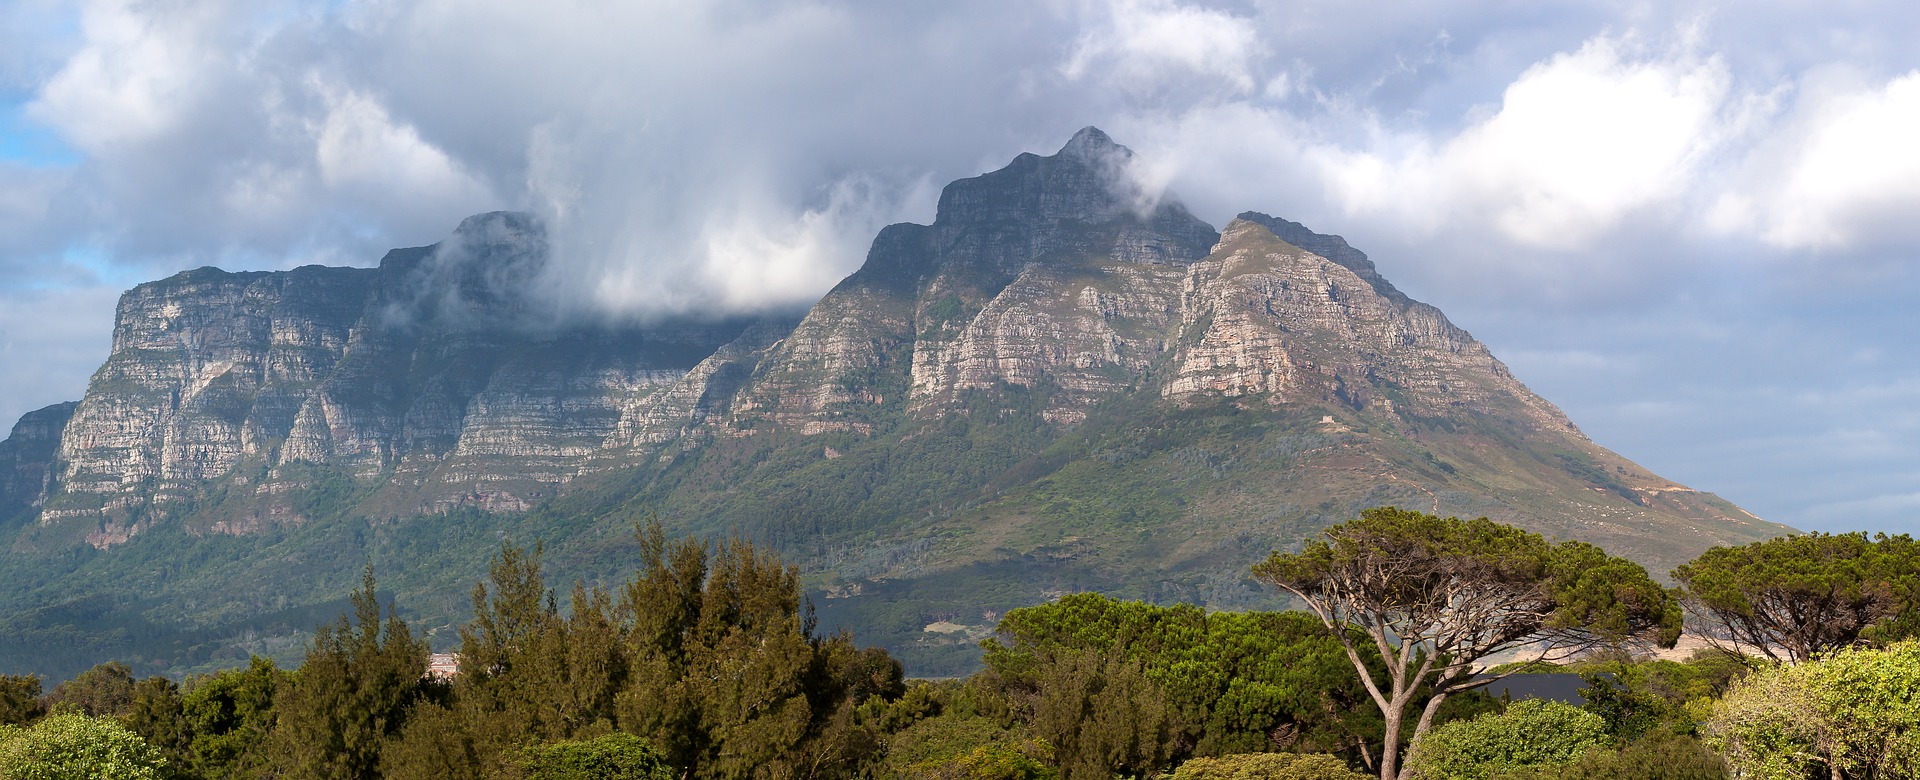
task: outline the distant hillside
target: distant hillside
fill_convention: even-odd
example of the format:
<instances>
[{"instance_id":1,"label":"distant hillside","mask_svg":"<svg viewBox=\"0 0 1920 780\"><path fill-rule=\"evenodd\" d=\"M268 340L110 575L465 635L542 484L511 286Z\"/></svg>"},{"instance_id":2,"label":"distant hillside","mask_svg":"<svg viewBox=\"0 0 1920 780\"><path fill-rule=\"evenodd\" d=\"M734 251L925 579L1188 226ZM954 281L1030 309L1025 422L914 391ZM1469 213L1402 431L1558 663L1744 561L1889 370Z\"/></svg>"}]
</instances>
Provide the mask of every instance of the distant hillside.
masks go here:
<instances>
[{"instance_id":1,"label":"distant hillside","mask_svg":"<svg viewBox=\"0 0 1920 780\"><path fill-rule=\"evenodd\" d=\"M297 649L297 636L348 591L366 561L445 645L487 554L502 538L541 539L562 578L627 571L633 522L648 515L701 534L741 533L773 545L805 569L824 619L894 648L918 674L957 672L978 661L973 643L1001 611L1076 589L1232 608L1273 602L1244 578L1248 564L1369 506L1393 504L1446 514L1485 515L1558 537L1590 540L1663 573L1707 547L1785 533L1718 497L1669 482L1595 444L1436 308L1408 299L1343 239L1250 211L1217 232L1172 200L1148 201L1120 173L1132 153L1088 127L1050 158L1023 154L1001 170L948 185L932 225L895 224L878 235L864 265L798 319L681 320L618 328L546 318L533 290L549 249L536 219L506 212L470 218L442 245L392 251L379 267L234 274L206 268L134 288L120 302L112 353L78 404L34 412L0 449L0 528L13 539L0 564L0 671L78 669L110 655L173 671Z\"/></svg>"}]
</instances>

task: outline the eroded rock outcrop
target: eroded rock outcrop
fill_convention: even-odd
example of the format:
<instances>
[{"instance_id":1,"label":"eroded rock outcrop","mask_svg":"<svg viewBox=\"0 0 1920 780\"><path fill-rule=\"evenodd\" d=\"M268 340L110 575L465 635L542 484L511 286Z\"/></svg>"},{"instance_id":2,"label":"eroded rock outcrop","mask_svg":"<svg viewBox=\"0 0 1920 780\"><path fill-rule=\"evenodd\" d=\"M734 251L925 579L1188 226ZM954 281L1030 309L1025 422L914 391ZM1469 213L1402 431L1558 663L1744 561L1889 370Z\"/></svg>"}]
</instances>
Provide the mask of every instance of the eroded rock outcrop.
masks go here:
<instances>
[{"instance_id":1,"label":"eroded rock outcrop","mask_svg":"<svg viewBox=\"0 0 1920 780\"><path fill-rule=\"evenodd\" d=\"M1299 224L1249 211L1218 232L1168 196L1151 198L1127 175L1133 153L1089 127L1051 156L1022 154L1002 169L948 185L931 225L894 224L880 232L862 266L798 319L669 320L638 326L558 319L540 295L549 245L537 219L500 212L469 218L441 245L391 251L375 269L309 267L274 273L189 272L127 292L118 310L112 353L77 406L35 413L0 450L0 508L103 547L175 518L191 532L249 533L323 511L390 519L470 508L521 513L546 503L583 477L626 472L652 479L722 442L742 442L726 465L671 477L651 500L707 504L759 493L778 516L861 507L862 518L976 503L1059 465L1058 457L1007 470L1031 451L974 457L957 467L986 469L916 493L913 506L882 506L896 449L942 435L938 421L961 412L1011 419L1031 412L1048 431L1015 430L1006 440L1037 448L1113 408L1244 408L1318 427L1275 445L1274 485L1291 485L1317 463L1320 492L1430 500L1433 507L1523 506L1511 519L1553 531L1621 539L1673 518L1698 518L1714 541L1767 533L1773 526L1653 475L1587 440L1557 408L1528 390L1472 336L1387 283L1364 252ZM787 494L754 482L753 462L779 462L785 470L860 453L861 440L874 443L856 487ZM350 505L319 507L296 499L343 480ZM1305 488L1273 488L1263 501L1309 501ZM1449 459L1474 463L1497 476L1461 475ZM1566 521L1548 515L1570 501L1581 505Z\"/></svg>"},{"instance_id":2,"label":"eroded rock outcrop","mask_svg":"<svg viewBox=\"0 0 1920 780\"><path fill-rule=\"evenodd\" d=\"M117 310L112 352L67 423L42 494L41 525L77 525L97 547L117 543L221 483L227 499L218 512L188 510L190 526L239 533L302 519L290 509L289 496L329 473L383 483L362 505L364 512L388 516L438 512L460 506L516 511L534 506L603 452L635 399L671 385L746 328L748 320L666 322L647 327L550 324L529 294L546 260L546 239L538 223L526 214L496 213L469 218L446 243L393 251L374 269L305 267L285 272L230 273L207 267L138 287L124 295ZM655 440L660 434L628 432L629 439Z\"/></svg>"}]
</instances>

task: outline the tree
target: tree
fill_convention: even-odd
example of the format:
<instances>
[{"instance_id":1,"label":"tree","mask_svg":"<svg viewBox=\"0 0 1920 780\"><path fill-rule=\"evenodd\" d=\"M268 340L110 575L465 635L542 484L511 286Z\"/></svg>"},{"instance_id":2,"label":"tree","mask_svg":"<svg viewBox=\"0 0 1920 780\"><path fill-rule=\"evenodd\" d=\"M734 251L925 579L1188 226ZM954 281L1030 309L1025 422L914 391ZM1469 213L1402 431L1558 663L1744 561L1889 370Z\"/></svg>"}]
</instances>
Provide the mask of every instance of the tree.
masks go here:
<instances>
[{"instance_id":1,"label":"tree","mask_svg":"<svg viewBox=\"0 0 1920 780\"><path fill-rule=\"evenodd\" d=\"M605 590L574 586L570 615L562 615L555 595L545 582L541 564L542 546L528 551L509 543L492 559L487 580L474 586L474 620L461 629L461 673L453 685L452 721L434 723L431 733L435 741L453 740L467 747L430 760L472 754L481 765L471 771L491 771L511 760L511 752L528 741L549 742L603 734L614 729L615 699L627 680L626 620ZM430 732L422 731L412 736L425 739Z\"/></svg>"},{"instance_id":2,"label":"tree","mask_svg":"<svg viewBox=\"0 0 1920 780\"><path fill-rule=\"evenodd\" d=\"M91 717L118 715L125 713L131 707L135 683L131 670L123 663L113 661L99 664L84 671L71 680L56 686L50 699L55 705L66 704L78 708L82 713Z\"/></svg>"},{"instance_id":3,"label":"tree","mask_svg":"<svg viewBox=\"0 0 1920 780\"><path fill-rule=\"evenodd\" d=\"M1658 729L1616 751L1595 749L1586 750L1573 763L1537 767L1500 774L1501 780L1729 780L1726 761L1693 737Z\"/></svg>"},{"instance_id":4,"label":"tree","mask_svg":"<svg viewBox=\"0 0 1920 780\"><path fill-rule=\"evenodd\" d=\"M353 617L342 615L335 624L318 628L303 663L278 703L279 717L273 733L272 760L285 777L369 780L380 777L379 758L387 742L397 737L408 710L420 694L426 670L428 647L416 638L390 605L383 620L372 569L368 566L359 589L352 594Z\"/></svg>"},{"instance_id":5,"label":"tree","mask_svg":"<svg viewBox=\"0 0 1920 780\"><path fill-rule=\"evenodd\" d=\"M1064 780L1105 780L1117 776L1148 777L1166 766L1173 753L1172 735L1178 715L1161 688L1148 678L1142 665L1113 650L1106 653L1067 650L1046 654L1041 660L1038 696L1034 706L1034 732L1055 749L1054 762Z\"/></svg>"},{"instance_id":6,"label":"tree","mask_svg":"<svg viewBox=\"0 0 1920 780\"><path fill-rule=\"evenodd\" d=\"M1467 521L1386 507L1367 510L1359 518L1333 527L1292 554L1278 552L1252 569L1255 577L1298 597L1339 641L1385 721L1379 775L1385 780L1401 777L1398 758L1406 712L1423 692L1430 694L1410 737L1418 740L1448 697L1498 678L1472 679L1482 660L1496 653L1520 651L1536 660L1559 659L1603 643L1649 638L1671 648L1680 634L1681 612L1672 595L1651 580L1642 567L1581 542L1549 543L1539 535L1483 518ZM1368 638L1384 663L1384 680L1368 664L1360 643Z\"/></svg>"},{"instance_id":7,"label":"tree","mask_svg":"<svg viewBox=\"0 0 1920 780\"><path fill-rule=\"evenodd\" d=\"M42 683L38 675L0 675L0 725L24 725L41 717L46 711L42 696Z\"/></svg>"},{"instance_id":8,"label":"tree","mask_svg":"<svg viewBox=\"0 0 1920 780\"><path fill-rule=\"evenodd\" d=\"M51 715L0 743L0 776L12 780L160 780L165 759L138 736L108 718L92 718L71 710Z\"/></svg>"},{"instance_id":9,"label":"tree","mask_svg":"<svg viewBox=\"0 0 1920 780\"><path fill-rule=\"evenodd\" d=\"M139 736L166 758L167 766L162 775L183 778L192 764L192 733L185 713L185 701L177 684L165 677L152 676L135 683L127 712L119 718L121 723Z\"/></svg>"},{"instance_id":10,"label":"tree","mask_svg":"<svg viewBox=\"0 0 1920 780\"><path fill-rule=\"evenodd\" d=\"M1141 664L1147 677L1163 691L1176 716L1168 736L1171 759L1276 750L1342 751L1378 737L1378 719L1357 711L1368 700L1341 647L1312 616L1296 612L1212 613L1191 605L1160 606L1139 601L1119 601L1094 593L1077 593L1046 604L1011 610L1000 620L998 637L984 641L984 661L1011 690L1031 698L1038 691L1041 659L1070 651L1115 652Z\"/></svg>"},{"instance_id":11,"label":"tree","mask_svg":"<svg viewBox=\"0 0 1920 780\"><path fill-rule=\"evenodd\" d=\"M1915 589L1920 576L1920 553L1911 537L1855 533L1832 535L1820 533L1783 537L1741 546L1712 548L1673 572L1688 609L1722 629L1706 636L1731 652L1753 651L1775 660L1805 661L1827 652L1860 644L1875 627L1885 628L1920 607Z\"/></svg>"},{"instance_id":12,"label":"tree","mask_svg":"<svg viewBox=\"0 0 1920 780\"><path fill-rule=\"evenodd\" d=\"M211 677L190 681L182 703L193 761L192 773L208 780L253 777L265 756L260 748L275 722L274 700L287 684L287 674L276 668L271 660L255 656L246 669L227 670Z\"/></svg>"},{"instance_id":13,"label":"tree","mask_svg":"<svg viewBox=\"0 0 1920 780\"><path fill-rule=\"evenodd\" d=\"M641 530L641 571L627 584L620 611L633 619L627 646L632 669L627 687L618 698L619 728L647 737L664 752L669 762L696 778L741 778L765 774L799 777L856 775L867 754L857 748L862 735L851 719L858 694L883 695L893 688L884 678L875 684L874 659L853 651L848 636L814 637L811 606L803 599L798 570L736 538L712 550L692 539L669 545L657 524Z\"/></svg>"},{"instance_id":14,"label":"tree","mask_svg":"<svg viewBox=\"0 0 1920 780\"><path fill-rule=\"evenodd\" d=\"M1505 712L1484 714L1470 720L1458 721L1434 728L1416 740L1406 762L1411 775L1422 780L1477 780L1515 769L1570 764L1587 751L1604 747L1609 738L1605 719L1569 704L1530 699L1512 703Z\"/></svg>"},{"instance_id":15,"label":"tree","mask_svg":"<svg viewBox=\"0 0 1920 780\"><path fill-rule=\"evenodd\" d=\"M399 738L387 746L380 760L388 780L479 780L482 776L480 753L462 718L450 708L437 702L422 702L410 711Z\"/></svg>"},{"instance_id":16,"label":"tree","mask_svg":"<svg viewBox=\"0 0 1920 780\"><path fill-rule=\"evenodd\" d=\"M1839 651L1811 662L1766 667L1736 683L1715 708L1706 728L1708 743L1721 750L1740 777L1756 780L1799 780L1820 769L1834 779L1920 777L1920 659L1920 642L1905 642L1884 650L1858 648Z\"/></svg>"}]
</instances>

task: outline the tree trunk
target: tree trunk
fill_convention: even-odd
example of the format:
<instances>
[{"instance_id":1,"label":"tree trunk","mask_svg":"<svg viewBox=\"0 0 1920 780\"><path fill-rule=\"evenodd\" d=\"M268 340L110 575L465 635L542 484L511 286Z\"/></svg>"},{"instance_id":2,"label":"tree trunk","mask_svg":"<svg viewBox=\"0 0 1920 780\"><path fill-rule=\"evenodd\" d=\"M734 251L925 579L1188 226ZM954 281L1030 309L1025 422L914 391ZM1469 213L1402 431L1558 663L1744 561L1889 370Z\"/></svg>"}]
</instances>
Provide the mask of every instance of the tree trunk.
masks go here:
<instances>
[{"instance_id":1,"label":"tree trunk","mask_svg":"<svg viewBox=\"0 0 1920 780\"><path fill-rule=\"evenodd\" d=\"M1384 736L1380 764L1380 780L1399 780L1400 774L1398 770L1399 756L1398 740L1404 714L1404 705L1383 712L1384 726Z\"/></svg>"}]
</instances>

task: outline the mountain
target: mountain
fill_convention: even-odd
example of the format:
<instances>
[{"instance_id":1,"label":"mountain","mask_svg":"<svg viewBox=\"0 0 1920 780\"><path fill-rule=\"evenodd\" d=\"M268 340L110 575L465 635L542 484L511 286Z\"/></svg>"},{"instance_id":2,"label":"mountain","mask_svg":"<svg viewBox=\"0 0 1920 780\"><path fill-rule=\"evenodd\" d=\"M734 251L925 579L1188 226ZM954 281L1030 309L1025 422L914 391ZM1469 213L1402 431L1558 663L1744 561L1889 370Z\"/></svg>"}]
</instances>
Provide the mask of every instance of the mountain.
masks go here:
<instances>
[{"instance_id":1,"label":"mountain","mask_svg":"<svg viewBox=\"0 0 1920 780\"><path fill-rule=\"evenodd\" d=\"M1002 169L947 186L932 225L898 224L880 231L863 265L799 318L671 319L619 325L565 316L539 284L550 258L539 221L511 212L470 217L441 245L391 251L376 269L306 267L272 274L195 270L127 292L118 309L112 353L78 404L33 412L0 449L0 511L13 542L0 562L0 658L48 669L50 648L79 639L92 655L139 653L150 667L178 670L234 661L238 651L287 653L368 562L442 643L464 611L463 594L501 539L540 540L561 580L616 581L631 560L633 523L652 517L694 534L741 534L776 547L805 570L824 620L894 648L920 674L963 671L998 612L1075 589L1234 608L1277 603L1245 579L1248 564L1375 504L1494 518L1560 538L1584 538L1664 573L1710 545L1751 541L1786 532L1717 497L1666 480L1595 444L1441 312L1394 289L1362 251L1296 223L1248 211L1217 232L1171 198L1151 198L1124 175L1133 153L1089 127L1051 157L1023 154Z\"/></svg>"}]
</instances>

